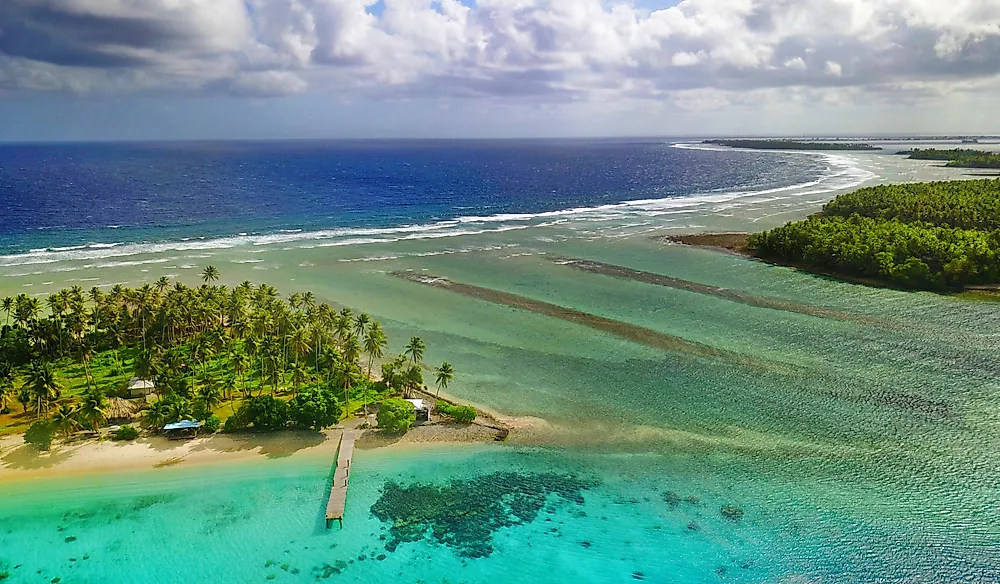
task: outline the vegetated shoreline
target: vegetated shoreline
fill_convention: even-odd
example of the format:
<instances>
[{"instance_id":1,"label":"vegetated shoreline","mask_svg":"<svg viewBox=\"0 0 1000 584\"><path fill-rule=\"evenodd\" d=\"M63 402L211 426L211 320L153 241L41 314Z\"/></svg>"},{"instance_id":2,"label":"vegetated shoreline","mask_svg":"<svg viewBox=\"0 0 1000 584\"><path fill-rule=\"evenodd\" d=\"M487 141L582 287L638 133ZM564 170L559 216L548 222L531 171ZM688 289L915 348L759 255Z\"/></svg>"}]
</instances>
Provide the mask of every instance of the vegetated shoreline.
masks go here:
<instances>
[{"instance_id":1,"label":"vegetated shoreline","mask_svg":"<svg viewBox=\"0 0 1000 584\"><path fill-rule=\"evenodd\" d=\"M846 274L839 274L831 271L819 270L811 266L769 258L765 258L755 255L749 247L748 240L752 234L747 232L727 232L723 233L705 233L685 235L669 235L662 237L662 241L707 249L740 256L767 264L791 268L819 276L826 277L847 282L883 288L895 288L891 283L871 278L864 278Z\"/></svg>"},{"instance_id":2,"label":"vegetated shoreline","mask_svg":"<svg viewBox=\"0 0 1000 584\"><path fill-rule=\"evenodd\" d=\"M867 143L857 142L837 142L807 141L784 139L713 139L702 142L705 144L753 150L790 150L813 151L881 151L882 148Z\"/></svg>"},{"instance_id":3,"label":"vegetated shoreline","mask_svg":"<svg viewBox=\"0 0 1000 584\"><path fill-rule=\"evenodd\" d=\"M669 235L658 238L665 242L702 248L735 255L772 265L791 268L822 277L873 287L912 291L895 285L890 282L873 278L867 278L820 269L808 265L771 258L765 258L755 255L749 246L748 240L752 234L747 232L726 232L722 233L705 233L681 235ZM961 298L966 300L993 301L1000 302L1000 287L978 286L971 286L962 291L953 291L940 294Z\"/></svg>"},{"instance_id":4,"label":"vegetated shoreline","mask_svg":"<svg viewBox=\"0 0 1000 584\"><path fill-rule=\"evenodd\" d=\"M109 437L95 438L76 435L66 440L56 440L49 451L40 452L33 446L25 443L23 433L0 437L0 485L31 479L47 479L124 472L153 471L181 466L188 468L222 464L251 463L264 458L321 458L334 462L340 437L344 431L353 430L362 433L356 444L359 449L392 448L415 448L457 446L479 443L488 444L504 441L519 427L538 424L533 420L506 417L477 407L478 418L468 425L436 419L429 423L414 426L404 434L388 434L372 428L363 428L364 418L349 418L337 427L316 431L288 429L269 433L219 433L204 435L189 440L175 441L160 435L146 435L135 441L114 441ZM441 395L438 400L454 405L465 405L454 397ZM436 399L429 394L421 393L417 398Z\"/></svg>"}]
</instances>

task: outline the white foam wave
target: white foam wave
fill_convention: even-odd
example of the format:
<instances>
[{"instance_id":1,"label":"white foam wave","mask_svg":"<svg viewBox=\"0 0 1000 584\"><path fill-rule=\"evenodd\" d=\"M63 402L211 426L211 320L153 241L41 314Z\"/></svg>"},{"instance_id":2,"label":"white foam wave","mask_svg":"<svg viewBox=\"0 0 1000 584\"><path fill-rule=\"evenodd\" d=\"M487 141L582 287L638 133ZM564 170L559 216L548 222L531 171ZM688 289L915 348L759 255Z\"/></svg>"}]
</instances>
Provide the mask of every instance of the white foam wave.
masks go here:
<instances>
[{"instance_id":1,"label":"white foam wave","mask_svg":"<svg viewBox=\"0 0 1000 584\"><path fill-rule=\"evenodd\" d=\"M828 171L819 179L788 186L757 190L736 190L689 196L635 200L591 207L581 207L538 213L509 213L464 216L449 220L389 227L340 228L310 231L288 229L269 234L241 234L236 236L213 238L186 238L176 241L153 243L95 243L57 248L36 249L25 253L0 256L0 268L27 265L50 264L60 262L102 260L145 254L158 254L170 252L195 252L184 259L202 259L211 257L210 251L246 247L246 253L259 253L272 246L285 246L289 249L334 247L477 235L532 228L560 228L578 231L580 225L647 218L703 211L723 210L744 204L761 204L784 199L803 200L807 196L852 188L878 177L874 173L861 168L850 157L822 152L799 152L803 155L819 157L828 164ZM163 262L163 260L147 260L110 262L84 267L114 267ZM695 144L673 144L675 148L706 150L718 149ZM238 260L237 263L259 263L259 260ZM180 268L193 269L195 265L185 264ZM62 270L80 269L71 266ZM628 227L644 226L640 223Z\"/></svg>"}]
</instances>

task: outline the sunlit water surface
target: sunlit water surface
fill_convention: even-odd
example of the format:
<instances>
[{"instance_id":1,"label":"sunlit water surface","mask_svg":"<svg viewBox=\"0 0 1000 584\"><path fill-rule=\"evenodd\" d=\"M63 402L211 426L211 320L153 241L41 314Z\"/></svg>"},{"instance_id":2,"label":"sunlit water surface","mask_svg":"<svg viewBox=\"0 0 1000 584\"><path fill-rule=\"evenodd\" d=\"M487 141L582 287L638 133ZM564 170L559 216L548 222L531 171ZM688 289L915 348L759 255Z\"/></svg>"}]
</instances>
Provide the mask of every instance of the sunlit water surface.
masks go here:
<instances>
[{"instance_id":1,"label":"sunlit water surface","mask_svg":"<svg viewBox=\"0 0 1000 584\"><path fill-rule=\"evenodd\" d=\"M765 228L812 211L839 189L866 181L944 178L947 171L884 155L855 155L829 173L831 183L771 192L705 195L691 202L658 201L562 214L492 219L465 234L365 242L303 238L192 249L148 249L123 257L45 256L46 262L7 260L2 267L4 293L44 294L67 285L139 285L167 274L194 283L198 267L213 262L229 284L251 278L363 310L384 321L397 351L411 334L426 339L430 362L450 361L460 369L452 393L510 416L544 418L506 445L361 450L355 457L345 527L325 530L322 519L331 461L307 456L226 465L7 483L0 487L0 570L12 582L171 582L206 578L221 582L629 582L991 582L1000 580L1000 387L1000 316L997 305L850 285L712 252L663 244L657 237L671 233ZM733 291L752 301L579 270L569 259L585 259ZM468 292L420 283L437 278L586 313L584 320L541 314Z\"/></svg>"}]
</instances>

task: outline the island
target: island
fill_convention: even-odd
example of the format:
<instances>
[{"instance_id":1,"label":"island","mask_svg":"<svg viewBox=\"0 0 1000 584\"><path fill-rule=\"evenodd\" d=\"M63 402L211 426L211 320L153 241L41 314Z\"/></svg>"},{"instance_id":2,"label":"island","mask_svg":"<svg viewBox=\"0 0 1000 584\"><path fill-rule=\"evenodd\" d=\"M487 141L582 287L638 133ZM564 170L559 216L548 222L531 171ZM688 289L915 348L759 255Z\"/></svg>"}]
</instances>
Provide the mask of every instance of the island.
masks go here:
<instances>
[{"instance_id":1,"label":"island","mask_svg":"<svg viewBox=\"0 0 1000 584\"><path fill-rule=\"evenodd\" d=\"M411 337L400 355L387 355L388 337L381 324L364 313L354 314L348 307L338 311L309 292L281 296L273 286L244 282L232 288L215 284L220 271L209 265L202 274L203 284L193 287L164 278L136 289L116 285L106 292L97 286L86 292L78 286L49 295L44 302L22 293L2 300L5 318L0 329L0 434L24 434L25 442L47 451L55 440L102 438L131 441L145 434L187 439L205 433L270 432L287 429L319 431L348 420L396 433L406 432L418 419L430 420L432 410L439 420L466 426L478 418L476 409L439 398L456 374L448 361L434 368L424 364L426 345L420 337ZM433 375L437 393L425 387L425 370ZM478 434L493 440L493 433L485 431Z\"/></svg>"},{"instance_id":2,"label":"island","mask_svg":"<svg viewBox=\"0 0 1000 584\"><path fill-rule=\"evenodd\" d=\"M915 149L898 153L906 156L910 159L920 160L943 161L947 162L946 167L965 168L1000 169L1000 153L989 152L981 150L967 149Z\"/></svg>"},{"instance_id":3,"label":"island","mask_svg":"<svg viewBox=\"0 0 1000 584\"><path fill-rule=\"evenodd\" d=\"M1000 180L973 180L873 186L842 195L825 205L821 213L757 234L715 234L670 237L676 242L724 249L764 260L846 280L913 290L951 291L971 289L1000 290Z\"/></svg>"},{"instance_id":4,"label":"island","mask_svg":"<svg viewBox=\"0 0 1000 584\"><path fill-rule=\"evenodd\" d=\"M761 150L796 150L819 151L878 151L883 149L866 143L846 142L797 141L782 139L713 139L702 142L707 144L737 148Z\"/></svg>"}]
</instances>

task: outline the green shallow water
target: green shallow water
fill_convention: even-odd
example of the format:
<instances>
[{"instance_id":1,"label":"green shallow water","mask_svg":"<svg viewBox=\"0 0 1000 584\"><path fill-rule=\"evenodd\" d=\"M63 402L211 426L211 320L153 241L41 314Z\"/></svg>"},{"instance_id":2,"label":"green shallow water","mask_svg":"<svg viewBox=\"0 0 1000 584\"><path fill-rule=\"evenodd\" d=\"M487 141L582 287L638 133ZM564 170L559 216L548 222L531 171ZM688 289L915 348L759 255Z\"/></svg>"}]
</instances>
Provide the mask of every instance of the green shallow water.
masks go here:
<instances>
[{"instance_id":1,"label":"green shallow water","mask_svg":"<svg viewBox=\"0 0 1000 584\"><path fill-rule=\"evenodd\" d=\"M517 582L820 582L991 582L1000 580L1000 409L1000 311L998 305L850 285L721 254L659 243L653 233L765 227L814 209L824 195L696 209L668 218L575 221L452 238L324 247L294 245L141 256L99 268L81 261L41 267L36 274L4 274L3 291L39 293L67 285L151 281L166 273L194 282L196 265L217 264L228 282L266 281L286 292L311 289L319 298L364 310L385 322L395 351L414 333L428 341L430 362L450 361L460 369L451 393L510 415L543 417L553 425L521 435L519 445L363 451L355 459L344 530L325 531L321 524L330 461L294 458L202 469L173 468L132 474L0 486L0 551L14 582L177 582L187 577L229 582L287 581ZM551 496L535 519L491 532L492 555L474 559L430 537L385 551L387 527L369 512L388 483L454 486L458 494L499 499L515 482L550 472L594 482L579 503ZM590 273L553 261L579 257L729 290L796 309L775 310L706 294ZM400 278L397 272L452 281L586 314L591 325ZM901 160L874 158L868 161L882 176L916 178ZM745 510L739 523L720 515L725 504ZM508 511L509 497L490 507ZM595 329L597 318L617 329Z\"/></svg>"}]
</instances>

